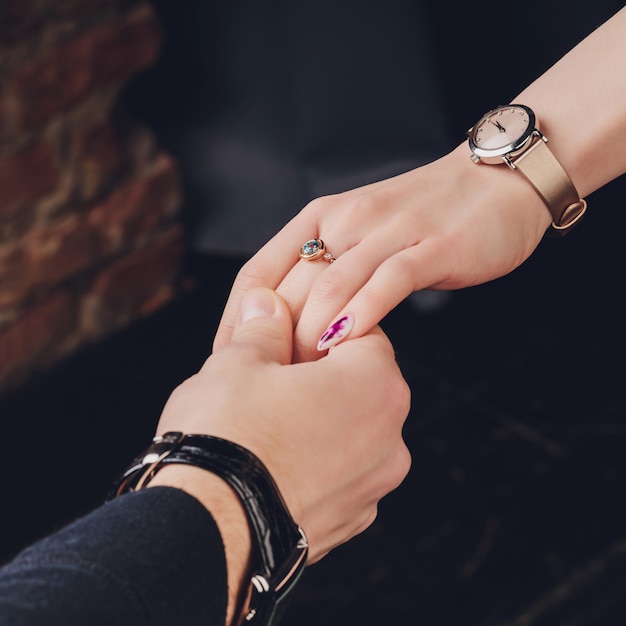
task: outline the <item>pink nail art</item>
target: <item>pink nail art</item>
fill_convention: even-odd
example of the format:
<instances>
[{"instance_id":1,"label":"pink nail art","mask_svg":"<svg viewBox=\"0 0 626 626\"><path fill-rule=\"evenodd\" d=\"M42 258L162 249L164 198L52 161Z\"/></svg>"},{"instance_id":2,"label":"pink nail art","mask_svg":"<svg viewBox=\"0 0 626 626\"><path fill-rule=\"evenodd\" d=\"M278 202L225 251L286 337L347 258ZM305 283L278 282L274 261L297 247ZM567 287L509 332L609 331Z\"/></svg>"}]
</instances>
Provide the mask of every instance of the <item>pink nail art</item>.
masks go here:
<instances>
[{"instance_id":1,"label":"pink nail art","mask_svg":"<svg viewBox=\"0 0 626 626\"><path fill-rule=\"evenodd\" d=\"M320 339L317 346L318 351L323 351L337 344L347 336L354 326L354 318L349 314L342 317L329 326Z\"/></svg>"}]
</instances>

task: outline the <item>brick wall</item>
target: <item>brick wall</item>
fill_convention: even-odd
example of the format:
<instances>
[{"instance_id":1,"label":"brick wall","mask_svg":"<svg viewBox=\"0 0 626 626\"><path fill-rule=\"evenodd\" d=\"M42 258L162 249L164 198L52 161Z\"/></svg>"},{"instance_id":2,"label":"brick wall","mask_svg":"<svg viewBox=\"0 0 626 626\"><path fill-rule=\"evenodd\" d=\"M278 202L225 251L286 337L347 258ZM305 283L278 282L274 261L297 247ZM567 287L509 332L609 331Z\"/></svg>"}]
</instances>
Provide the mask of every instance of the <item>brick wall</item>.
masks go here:
<instances>
[{"instance_id":1,"label":"brick wall","mask_svg":"<svg viewBox=\"0 0 626 626\"><path fill-rule=\"evenodd\" d=\"M127 116L117 103L120 90L132 77L155 61L160 47L160 26L149 3L107 0L1 0L0 5L0 392L28 378L34 371L46 367L90 341L98 340L141 316L148 315L177 293L183 237L177 215L181 201L179 175L172 158L158 149L149 131Z\"/></svg>"}]
</instances>

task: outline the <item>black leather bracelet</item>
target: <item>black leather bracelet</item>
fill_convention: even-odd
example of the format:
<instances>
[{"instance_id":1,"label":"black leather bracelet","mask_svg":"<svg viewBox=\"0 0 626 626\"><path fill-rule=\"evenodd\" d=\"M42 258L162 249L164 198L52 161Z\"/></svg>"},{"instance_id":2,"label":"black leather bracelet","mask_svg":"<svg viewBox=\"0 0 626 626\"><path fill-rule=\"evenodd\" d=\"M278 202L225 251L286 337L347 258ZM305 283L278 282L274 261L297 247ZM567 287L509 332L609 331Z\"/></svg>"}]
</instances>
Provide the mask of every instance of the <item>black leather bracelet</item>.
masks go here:
<instances>
[{"instance_id":1,"label":"black leather bracelet","mask_svg":"<svg viewBox=\"0 0 626 626\"><path fill-rule=\"evenodd\" d=\"M308 542L302 529L294 522L274 481L263 463L250 451L232 442L206 435L188 435L178 432L170 432L154 438L152 444L134 460L113 487L110 498L145 487L160 469L169 464L185 464L202 468L219 476L229 484L241 501L250 524L252 539L252 569L249 593L242 613L244 621L254 624L275 625L284 609L286 599L304 569L308 552Z\"/></svg>"}]
</instances>

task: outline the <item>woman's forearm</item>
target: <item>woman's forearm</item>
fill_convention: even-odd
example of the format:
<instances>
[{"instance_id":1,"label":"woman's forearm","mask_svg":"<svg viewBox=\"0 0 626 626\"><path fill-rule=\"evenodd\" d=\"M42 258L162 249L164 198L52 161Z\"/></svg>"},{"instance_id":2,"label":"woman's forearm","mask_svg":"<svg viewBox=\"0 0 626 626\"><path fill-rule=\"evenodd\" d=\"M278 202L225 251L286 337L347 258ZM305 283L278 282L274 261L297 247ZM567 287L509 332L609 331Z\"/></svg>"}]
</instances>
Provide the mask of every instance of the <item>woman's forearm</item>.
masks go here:
<instances>
[{"instance_id":1,"label":"woman's forearm","mask_svg":"<svg viewBox=\"0 0 626 626\"><path fill-rule=\"evenodd\" d=\"M626 169L626 7L592 33L514 99L531 107L537 115L542 132L548 137L550 147L571 177L581 196L585 196L624 173Z\"/></svg>"}]
</instances>

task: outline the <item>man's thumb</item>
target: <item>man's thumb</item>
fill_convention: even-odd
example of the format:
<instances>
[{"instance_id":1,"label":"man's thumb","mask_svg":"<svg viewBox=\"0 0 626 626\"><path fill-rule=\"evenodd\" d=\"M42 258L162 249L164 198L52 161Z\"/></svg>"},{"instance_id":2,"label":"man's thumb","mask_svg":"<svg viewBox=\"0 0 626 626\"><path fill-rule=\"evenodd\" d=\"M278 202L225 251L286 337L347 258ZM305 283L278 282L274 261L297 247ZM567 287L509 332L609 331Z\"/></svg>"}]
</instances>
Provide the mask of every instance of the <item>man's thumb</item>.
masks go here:
<instances>
[{"instance_id":1,"label":"man's thumb","mask_svg":"<svg viewBox=\"0 0 626 626\"><path fill-rule=\"evenodd\" d=\"M231 343L242 344L257 348L261 359L265 361L276 361L282 364L290 364L292 357L292 347L293 327L291 315L288 307L284 300L274 291L267 288L260 287L251 289L244 294L240 302L240 306L238 322L234 330Z\"/></svg>"}]
</instances>

